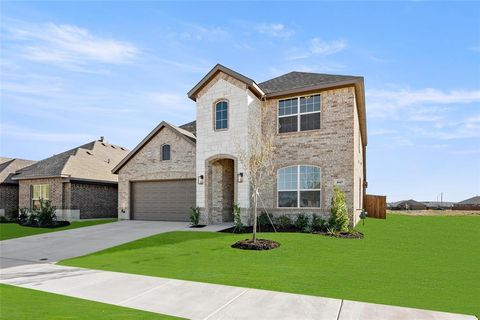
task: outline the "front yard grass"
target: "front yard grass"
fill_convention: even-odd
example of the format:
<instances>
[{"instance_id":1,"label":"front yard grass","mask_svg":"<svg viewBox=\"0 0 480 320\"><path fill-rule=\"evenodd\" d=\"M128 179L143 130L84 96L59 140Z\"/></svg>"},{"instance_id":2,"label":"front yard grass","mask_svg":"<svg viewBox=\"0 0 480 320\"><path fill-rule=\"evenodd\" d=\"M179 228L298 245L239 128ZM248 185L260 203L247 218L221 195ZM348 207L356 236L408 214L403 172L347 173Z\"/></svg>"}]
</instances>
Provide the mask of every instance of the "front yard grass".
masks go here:
<instances>
[{"instance_id":1,"label":"front yard grass","mask_svg":"<svg viewBox=\"0 0 480 320\"><path fill-rule=\"evenodd\" d=\"M171 232L150 237L82 257L66 260L59 263L65 265L130 273L296 293L460 313L480 315L480 271L480 216L445 217L389 215L387 220L367 219L365 226L357 226L365 235L364 239L338 239L311 234L289 233L269 233L259 234L259 238L268 238L282 243L279 248L263 252L232 249L230 245L249 236L220 233L196 232Z\"/></svg>"},{"instance_id":2,"label":"front yard grass","mask_svg":"<svg viewBox=\"0 0 480 320\"><path fill-rule=\"evenodd\" d=\"M21 226L16 223L0 223L0 241L10 239L28 236L33 235L66 230L90 226L118 221L115 219L103 219L101 220L77 221L72 222L69 226L56 228L49 228L27 227Z\"/></svg>"},{"instance_id":3,"label":"front yard grass","mask_svg":"<svg viewBox=\"0 0 480 320\"><path fill-rule=\"evenodd\" d=\"M32 319L41 320L60 320L69 319L73 320L92 319L100 320L105 319L122 319L126 320L135 319L147 320L174 319L178 318L122 307L80 299L29 289L0 284L0 319L11 320L28 320Z\"/></svg>"}]
</instances>

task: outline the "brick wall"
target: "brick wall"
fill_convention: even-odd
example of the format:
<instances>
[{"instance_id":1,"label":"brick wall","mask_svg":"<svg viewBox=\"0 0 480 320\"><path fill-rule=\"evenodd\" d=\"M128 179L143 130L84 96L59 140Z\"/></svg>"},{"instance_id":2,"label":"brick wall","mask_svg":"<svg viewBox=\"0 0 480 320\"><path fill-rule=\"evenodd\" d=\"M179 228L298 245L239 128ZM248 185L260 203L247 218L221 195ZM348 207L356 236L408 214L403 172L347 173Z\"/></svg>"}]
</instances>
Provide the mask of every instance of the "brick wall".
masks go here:
<instances>
[{"instance_id":1,"label":"brick wall","mask_svg":"<svg viewBox=\"0 0 480 320\"><path fill-rule=\"evenodd\" d=\"M168 127L165 127L156 135L133 156L119 171L118 198L118 215L119 219L130 219L130 181L158 180L175 179L195 179L196 175L195 170L195 145L191 143ZM170 144L170 152L171 160L161 160L161 148L163 144Z\"/></svg>"},{"instance_id":2,"label":"brick wall","mask_svg":"<svg viewBox=\"0 0 480 320\"><path fill-rule=\"evenodd\" d=\"M48 184L50 187L50 199L52 206L54 206L58 209L63 209L63 184L61 178L46 178L42 179L35 179L19 180L19 208L31 208L31 186L33 185Z\"/></svg>"},{"instance_id":3,"label":"brick wall","mask_svg":"<svg viewBox=\"0 0 480 320\"><path fill-rule=\"evenodd\" d=\"M18 211L19 186L12 184L0 184L0 210L3 209L6 216L10 216Z\"/></svg>"},{"instance_id":4,"label":"brick wall","mask_svg":"<svg viewBox=\"0 0 480 320\"><path fill-rule=\"evenodd\" d=\"M80 209L80 219L99 218L113 218L117 217L118 188L116 184L93 184L70 182L72 183L65 183L71 186L68 187L71 189L70 207L65 207L65 209Z\"/></svg>"},{"instance_id":5,"label":"brick wall","mask_svg":"<svg viewBox=\"0 0 480 320\"><path fill-rule=\"evenodd\" d=\"M261 196L269 211L275 214L314 213L325 217L329 217L330 201L335 179L343 179L345 183L340 187L346 194L347 203L350 213L354 210L354 149L354 129L355 95L353 87L321 91L321 129L299 132L283 133L279 134L276 129L277 121L278 99L267 100L263 107L263 112L267 112L262 128L265 134L275 134L275 144L276 148L274 165L276 170L280 168L295 165L313 165L321 168L321 209L297 208L276 208L277 195L276 174L265 181L265 186L261 191Z\"/></svg>"}]
</instances>

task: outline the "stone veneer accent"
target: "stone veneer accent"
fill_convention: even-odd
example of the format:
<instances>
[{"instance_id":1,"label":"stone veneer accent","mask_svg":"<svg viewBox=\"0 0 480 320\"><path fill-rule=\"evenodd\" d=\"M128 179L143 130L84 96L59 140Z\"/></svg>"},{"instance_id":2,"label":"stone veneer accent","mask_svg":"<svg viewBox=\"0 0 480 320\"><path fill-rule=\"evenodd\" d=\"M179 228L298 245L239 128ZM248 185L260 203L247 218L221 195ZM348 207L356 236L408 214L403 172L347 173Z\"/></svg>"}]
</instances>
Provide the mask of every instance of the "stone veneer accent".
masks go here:
<instances>
[{"instance_id":1,"label":"stone veneer accent","mask_svg":"<svg viewBox=\"0 0 480 320\"><path fill-rule=\"evenodd\" d=\"M196 175L206 175L207 184L197 185L197 193L196 197L197 205L201 210L201 219L203 223L220 223L218 215L207 206L214 192L208 182L208 176L212 162L224 158L234 160L234 178L238 173L246 171L238 160L238 150L248 148L248 133L251 127L258 129L261 125L255 126L248 125L259 121L255 116L256 110L260 111L260 101L247 87L244 83L220 71L216 76L209 81L199 92L197 96L197 135L196 158ZM250 184L245 178L243 183L239 183L233 178L234 202L240 204L243 223L249 223L251 219L249 214L250 202ZM220 100L227 100L229 105L228 116L228 130L214 130L214 106Z\"/></svg>"},{"instance_id":2,"label":"stone veneer accent","mask_svg":"<svg viewBox=\"0 0 480 320\"><path fill-rule=\"evenodd\" d=\"M221 159L212 162L209 168L207 177L211 190L210 196L207 207L210 214L209 221L212 223L218 223L230 221L233 221L234 188L234 160L228 159Z\"/></svg>"},{"instance_id":3,"label":"stone veneer accent","mask_svg":"<svg viewBox=\"0 0 480 320\"><path fill-rule=\"evenodd\" d=\"M160 180L183 179L195 179L195 144L168 127L164 127L131 158L120 170L118 174L119 181L118 186L118 215L119 219L130 219L130 185L132 181ZM171 148L171 160L165 161L161 160L161 148L163 144L170 144Z\"/></svg>"}]
</instances>

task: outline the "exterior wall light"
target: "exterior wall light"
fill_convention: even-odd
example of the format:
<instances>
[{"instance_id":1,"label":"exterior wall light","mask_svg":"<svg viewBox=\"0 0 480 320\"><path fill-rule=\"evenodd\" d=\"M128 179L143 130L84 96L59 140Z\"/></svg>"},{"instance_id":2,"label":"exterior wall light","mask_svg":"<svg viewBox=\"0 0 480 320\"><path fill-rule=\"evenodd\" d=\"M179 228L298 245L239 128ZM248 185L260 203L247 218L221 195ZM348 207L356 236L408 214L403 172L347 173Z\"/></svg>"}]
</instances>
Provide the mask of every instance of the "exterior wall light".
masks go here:
<instances>
[{"instance_id":1,"label":"exterior wall light","mask_svg":"<svg viewBox=\"0 0 480 320\"><path fill-rule=\"evenodd\" d=\"M243 173L239 173L237 176L237 179L238 183L242 183L243 181Z\"/></svg>"},{"instance_id":2,"label":"exterior wall light","mask_svg":"<svg viewBox=\"0 0 480 320\"><path fill-rule=\"evenodd\" d=\"M199 175L198 178L198 184L200 184L200 185L204 183L204 175Z\"/></svg>"}]
</instances>

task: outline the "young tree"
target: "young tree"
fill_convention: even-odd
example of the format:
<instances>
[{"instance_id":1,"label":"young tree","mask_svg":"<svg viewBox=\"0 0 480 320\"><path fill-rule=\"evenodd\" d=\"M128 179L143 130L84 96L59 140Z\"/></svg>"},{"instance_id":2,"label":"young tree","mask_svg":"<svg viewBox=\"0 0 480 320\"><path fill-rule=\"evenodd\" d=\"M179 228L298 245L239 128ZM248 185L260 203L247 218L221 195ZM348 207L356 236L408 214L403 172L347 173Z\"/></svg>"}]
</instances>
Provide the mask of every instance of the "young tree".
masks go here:
<instances>
[{"instance_id":1,"label":"young tree","mask_svg":"<svg viewBox=\"0 0 480 320\"><path fill-rule=\"evenodd\" d=\"M262 184L270 177L274 176L274 169L273 158L275 149L274 142L274 134L271 132L270 123L263 121L267 116L266 106L262 103L257 109L251 108L248 115L255 121L249 121L248 134L246 146L240 146L237 144L239 159L245 170L244 174L249 182L252 191L253 211L253 236L252 240L256 243L257 222L258 212L257 208ZM262 113L262 108L264 109Z\"/></svg>"},{"instance_id":2,"label":"young tree","mask_svg":"<svg viewBox=\"0 0 480 320\"><path fill-rule=\"evenodd\" d=\"M348 230L349 222L348 211L346 202L345 197L345 192L341 191L339 187L335 186L333 190L333 195L331 201L331 207L330 209L331 213L330 224L335 227L336 230L342 232L347 232Z\"/></svg>"}]
</instances>

